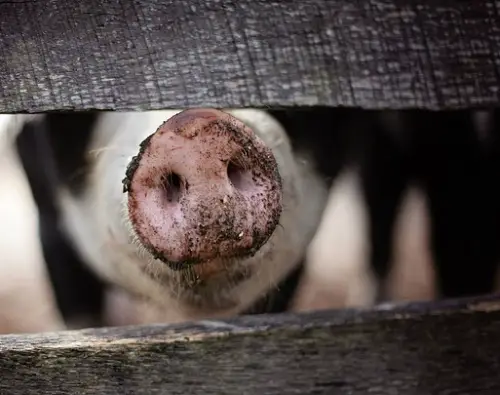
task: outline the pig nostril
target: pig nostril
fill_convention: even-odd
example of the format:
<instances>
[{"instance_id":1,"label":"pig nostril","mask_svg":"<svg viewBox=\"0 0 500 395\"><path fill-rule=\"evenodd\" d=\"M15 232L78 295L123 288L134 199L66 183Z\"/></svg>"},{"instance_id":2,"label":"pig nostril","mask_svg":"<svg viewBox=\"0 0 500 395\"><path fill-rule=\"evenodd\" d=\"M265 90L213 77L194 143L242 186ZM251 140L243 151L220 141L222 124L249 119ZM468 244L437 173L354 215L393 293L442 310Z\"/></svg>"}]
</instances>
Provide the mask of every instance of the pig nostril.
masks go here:
<instances>
[{"instance_id":1,"label":"pig nostril","mask_svg":"<svg viewBox=\"0 0 500 395\"><path fill-rule=\"evenodd\" d=\"M162 177L162 184L166 194L167 201L170 202L174 202L174 203L179 201L182 190L182 183L181 179L178 175L174 173L170 173Z\"/></svg>"},{"instance_id":2,"label":"pig nostril","mask_svg":"<svg viewBox=\"0 0 500 395\"><path fill-rule=\"evenodd\" d=\"M248 178L249 174L247 170L246 170L240 166L233 162L230 162L228 166L227 171L228 177L231 182L235 188L242 190L246 190L250 187Z\"/></svg>"}]
</instances>

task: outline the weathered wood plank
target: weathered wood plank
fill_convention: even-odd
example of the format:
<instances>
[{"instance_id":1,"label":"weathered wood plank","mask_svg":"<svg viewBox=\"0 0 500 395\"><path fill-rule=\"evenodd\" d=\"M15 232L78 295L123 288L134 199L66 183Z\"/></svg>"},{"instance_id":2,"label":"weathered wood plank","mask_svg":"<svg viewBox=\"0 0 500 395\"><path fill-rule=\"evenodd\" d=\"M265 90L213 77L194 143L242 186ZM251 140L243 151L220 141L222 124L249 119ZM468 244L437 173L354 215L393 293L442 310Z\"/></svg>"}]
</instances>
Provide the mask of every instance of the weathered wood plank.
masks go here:
<instances>
[{"instance_id":1,"label":"weathered wood plank","mask_svg":"<svg viewBox=\"0 0 500 395\"><path fill-rule=\"evenodd\" d=\"M56 334L0 337L0 393L11 394L69 393L74 394L271 394L420 394L499 394L500 385L500 297L442 302L436 305L418 303L393 308L361 311L320 312L298 315L288 315L241 317L229 320L200 322L187 325L116 328L67 332Z\"/></svg>"},{"instance_id":2,"label":"weathered wood plank","mask_svg":"<svg viewBox=\"0 0 500 395\"><path fill-rule=\"evenodd\" d=\"M357 106L374 109L393 108L418 108L439 109L497 105L499 101L500 30L498 1L404 0L304 0L292 2L287 0L86 0L0 0L0 112L33 112L63 109L97 109L132 110L205 106L225 107L318 105Z\"/></svg>"}]
</instances>

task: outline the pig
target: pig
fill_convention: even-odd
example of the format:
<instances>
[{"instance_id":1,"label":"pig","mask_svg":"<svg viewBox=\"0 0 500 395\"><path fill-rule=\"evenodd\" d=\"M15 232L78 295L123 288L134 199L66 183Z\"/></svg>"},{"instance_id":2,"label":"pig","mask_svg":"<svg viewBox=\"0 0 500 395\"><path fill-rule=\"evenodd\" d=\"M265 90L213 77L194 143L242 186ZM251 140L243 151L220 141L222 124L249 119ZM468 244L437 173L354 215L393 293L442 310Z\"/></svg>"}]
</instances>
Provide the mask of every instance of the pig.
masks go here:
<instances>
[{"instance_id":1,"label":"pig","mask_svg":"<svg viewBox=\"0 0 500 395\"><path fill-rule=\"evenodd\" d=\"M104 307L104 284L84 263L79 253L74 247L63 226L62 214L57 193L59 180L72 180L73 176L64 172L70 167L57 167L58 163L55 159L62 156L70 160L78 157L79 150L83 148L82 133L92 127L95 117L77 114L72 114L72 139L59 138L55 140L48 140L47 135L50 129L46 121L52 117L41 116L33 123L26 117L16 130L13 148L19 159L26 181L30 188L38 216L38 236L49 281L48 285L52 288L57 306L68 328L76 328L101 325L103 320L102 311ZM52 141L59 144L51 144Z\"/></svg>"},{"instance_id":2,"label":"pig","mask_svg":"<svg viewBox=\"0 0 500 395\"><path fill-rule=\"evenodd\" d=\"M291 119L284 110L231 109L190 109L138 112L93 112L73 114L46 113L31 133L26 124L16 141L16 148L31 181L32 191L38 205L45 256L59 307L70 327L86 325L167 322L232 316L236 314L283 311L287 309L301 274L304 253L316 230L326 202L328 188L327 179L333 175L337 166L324 159L332 143L329 139L343 115L328 109L306 111ZM41 177L46 190L36 193L35 177ZM309 132L324 136L323 140L305 138ZM41 175L42 164L52 170Z\"/></svg>"},{"instance_id":3,"label":"pig","mask_svg":"<svg viewBox=\"0 0 500 395\"><path fill-rule=\"evenodd\" d=\"M178 110L140 113L104 113L48 114L37 124L38 140L26 130L17 138L17 149L33 189L36 185L34 176L53 159L51 175L44 175L45 192L34 192L40 214L42 244L59 307L70 326L81 326L82 321L96 325L104 318L108 324L167 322L238 314L370 305L388 300L418 300L469 295L491 291L497 258L493 241L498 233L494 183L486 183L495 175L495 115L466 113L376 112L341 109L316 108L305 110L230 110L226 112L248 125L273 151L282 180L288 180L302 198L290 204L283 203L280 222L270 239L254 256L243 260L260 267L267 247L274 252L268 265L277 265L247 278L247 287L233 283L223 292L214 287L211 300L180 289L179 271L154 256L156 251L147 249L136 234L124 205L127 195L116 190L117 179L125 178L125 190L131 178L125 176L139 150L139 144L163 123L182 112ZM447 253L455 242L461 242L462 256ZM38 166L29 162L34 159L33 147L40 149ZM474 274L470 268L471 253L478 257ZM461 210L466 207L473 207L479 218ZM294 237L301 240L289 250L289 239ZM183 186L177 181L171 180L175 192ZM451 189L441 187L451 179ZM322 219L323 207L328 199L328 206ZM281 199L288 200L285 187ZM319 223L319 231L309 244ZM116 243L116 232L122 243ZM145 264L150 271L141 271Z\"/></svg>"},{"instance_id":4,"label":"pig","mask_svg":"<svg viewBox=\"0 0 500 395\"><path fill-rule=\"evenodd\" d=\"M481 295L494 291L499 257L498 241L500 220L498 202L499 192L496 180L499 168L495 163L495 136L498 132L494 123L481 125L477 120L478 113L474 111L455 110L438 112L418 111L408 111L402 113L399 130L404 130L408 137L407 152L409 175L424 193L429 215L429 248L432 252L433 265L435 273L436 293L439 298L450 298ZM379 273L384 274L384 268Z\"/></svg>"},{"instance_id":5,"label":"pig","mask_svg":"<svg viewBox=\"0 0 500 395\"><path fill-rule=\"evenodd\" d=\"M2 183L0 190L0 302L0 334L13 333L53 331L65 329L65 323L56 305L53 290L50 285L42 251L42 244L38 236L36 205L30 191L30 185L24 174L18 155L11 147L15 136L26 120L36 121L37 116L28 116L0 114L0 172Z\"/></svg>"},{"instance_id":6,"label":"pig","mask_svg":"<svg viewBox=\"0 0 500 395\"><path fill-rule=\"evenodd\" d=\"M499 172L498 131L498 111L452 111L434 112L413 110L404 111L366 112L350 130L352 137L349 157L344 163L339 176L334 180L324 218L307 254L308 264L302 287L316 290L297 301L296 309L352 307L397 300L428 300L479 295L496 291L499 254L498 243L500 224L498 176Z\"/></svg>"}]
</instances>

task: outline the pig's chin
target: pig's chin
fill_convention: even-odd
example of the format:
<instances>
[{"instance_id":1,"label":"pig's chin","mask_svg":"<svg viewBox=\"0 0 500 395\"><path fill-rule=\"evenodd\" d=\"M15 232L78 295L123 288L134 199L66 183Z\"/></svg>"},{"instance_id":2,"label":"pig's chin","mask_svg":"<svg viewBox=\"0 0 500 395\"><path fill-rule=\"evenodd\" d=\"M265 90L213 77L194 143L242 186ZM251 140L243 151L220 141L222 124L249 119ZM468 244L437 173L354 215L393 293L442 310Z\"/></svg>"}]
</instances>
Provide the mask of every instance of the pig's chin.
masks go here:
<instances>
[{"instance_id":1,"label":"pig's chin","mask_svg":"<svg viewBox=\"0 0 500 395\"><path fill-rule=\"evenodd\" d=\"M164 263L156 259L143 269L145 273L165 290L185 309L191 311L201 311L213 313L230 310L236 308L241 304L240 295L242 287L247 288L250 283L258 280L263 265L271 259L273 241L271 240L253 254L249 255L233 257L218 257L195 264L179 267L174 270Z\"/></svg>"},{"instance_id":2,"label":"pig's chin","mask_svg":"<svg viewBox=\"0 0 500 395\"><path fill-rule=\"evenodd\" d=\"M228 267L234 266L245 259L251 257L255 254L253 253L242 254L229 257L220 257L220 256L203 260L175 262L169 262L168 260L166 264L169 269L175 272L189 272L196 276L196 277L200 282L207 281L220 273L227 271Z\"/></svg>"},{"instance_id":3,"label":"pig's chin","mask_svg":"<svg viewBox=\"0 0 500 395\"><path fill-rule=\"evenodd\" d=\"M227 257L217 257L190 264L183 263L169 264L159 263L166 266L167 270L163 271L164 275L163 282L170 282L175 279L177 287L194 293L201 292L207 288L217 289L221 287L227 288L236 286L252 277L257 268L256 260L252 259L255 253L237 256Z\"/></svg>"},{"instance_id":4,"label":"pig's chin","mask_svg":"<svg viewBox=\"0 0 500 395\"><path fill-rule=\"evenodd\" d=\"M256 274L259 268L257 262L253 259L231 258L214 258L216 259L193 265L185 266L179 270L171 270L164 264L157 261L164 269L161 273L150 271L151 278L161 285L163 289L168 289L177 302L182 304L184 309L195 311L213 312L235 308L239 303L235 290L245 282L250 281Z\"/></svg>"},{"instance_id":5,"label":"pig's chin","mask_svg":"<svg viewBox=\"0 0 500 395\"><path fill-rule=\"evenodd\" d=\"M227 259L217 258L210 261L200 263L184 269L180 271L181 281L179 285L196 293L206 287L215 287L223 285L226 287L235 287L252 276L253 271L251 265L246 265L245 260L235 258Z\"/></svg>"}]
</instances>

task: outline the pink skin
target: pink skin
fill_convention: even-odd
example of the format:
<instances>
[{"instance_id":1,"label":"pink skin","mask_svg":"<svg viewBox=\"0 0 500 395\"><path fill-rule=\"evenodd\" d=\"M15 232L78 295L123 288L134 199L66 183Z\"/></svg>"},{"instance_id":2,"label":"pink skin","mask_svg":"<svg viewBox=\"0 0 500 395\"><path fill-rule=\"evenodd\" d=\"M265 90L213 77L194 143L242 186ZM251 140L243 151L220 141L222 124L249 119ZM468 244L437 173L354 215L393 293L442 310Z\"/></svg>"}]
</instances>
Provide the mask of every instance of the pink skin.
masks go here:
<instances>
[{"instance_id":1,"label":"pink skin","mask_svg":"<svg viewBox=\"0 0 500 395\"><path fill-rule=\"evenodd\" d=\"M227 113L213 109L190 109L177 114L164 123L155 133L143 141L140 152L132 161L128 169L124 184L128 197L129 216L134 230L142 244L158 259L166 263L173 269L182 269L191 264L203 263L204 269L198 268L198 273L203 279L217 272L224 259L251 256L269 239L278 224L282 209L282 186L277 164L272 152L254 132L242 122Z\"/></svg>"}]
</instances>

